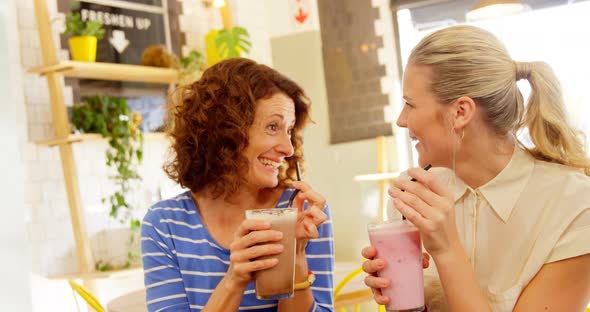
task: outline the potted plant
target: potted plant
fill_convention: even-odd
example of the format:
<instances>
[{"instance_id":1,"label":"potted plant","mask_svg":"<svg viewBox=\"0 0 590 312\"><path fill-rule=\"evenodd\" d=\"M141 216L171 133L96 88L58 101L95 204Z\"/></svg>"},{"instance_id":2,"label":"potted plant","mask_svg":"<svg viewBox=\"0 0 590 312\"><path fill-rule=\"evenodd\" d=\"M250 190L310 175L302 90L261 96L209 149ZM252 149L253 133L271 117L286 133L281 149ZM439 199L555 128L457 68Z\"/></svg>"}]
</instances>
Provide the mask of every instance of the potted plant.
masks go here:
<instances>
[{"instance_id":1,"label":"potted plant","mask_svg":"<svg viewBox=\"0 0 590 312\"><path fill-rule=\"evenodd\" d=\"M230 29L212 30L205 36L207 63L210 66L224 59L241 56L242 52L247 53L249 52L251 45L249 32L243 27L235 26Z\"/></svg>"},{"instance_id":2,"label":"potted plant","mask_svg":"<svg viewBox=\"0 0 590 312\"><path fill-rule=\"evenodd\" d=\"M129 222L131 233L130 243L131 249L136 245L140 225L140 221L135 217L133 205L129 203L128 195L134 183L142 179L137 172L137 167L141 163L143 154L143 135L139 127L142 121L140 114L131 112L124 98L119 98L102 95L87 97L84 102L75 105L72 110L72 123L79 131L87 133L98 133L108 140L109 147L106 151L106 165L113 169L114 174L109 177L114 183L115 187L114 193L102 199L103 203L108 202L110 206L110 216L118 220L122 223ZM139 258L139 252L129 250L126 267ZM102 271L114 267L99 260L97 264L97 269Z\"/></svg>"},{"instance_id":3,"label":"potted plant","mask_svg":"<svg viewBox=\"0 0 590 312\"><path fill-rule=\"evenodd\" d=\"M80 13L69 13L66 17L65 25L66 27L64 34L70 34L73 36L69 40L69 45L73 60L88 62L95 62L96 58L97 45L97 41L103 38L105 31L102 26L102 22L98 20L90 21L85 22L81 20Z\"/></svg>"}]
</instances>

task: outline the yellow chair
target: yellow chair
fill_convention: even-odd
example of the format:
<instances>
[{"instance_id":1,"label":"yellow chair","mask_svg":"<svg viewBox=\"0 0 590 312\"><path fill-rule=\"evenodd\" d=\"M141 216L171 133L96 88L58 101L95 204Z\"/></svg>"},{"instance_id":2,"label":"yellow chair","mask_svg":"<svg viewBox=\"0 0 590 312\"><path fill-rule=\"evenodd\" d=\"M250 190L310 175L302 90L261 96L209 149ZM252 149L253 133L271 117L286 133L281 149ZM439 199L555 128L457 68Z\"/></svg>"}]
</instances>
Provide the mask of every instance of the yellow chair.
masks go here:
<instances>
[{"instance_id":1,"label":"yellow chair","mask_svg":"<svg viewBox=\"0 0 590 312\"><path fill-rule=\"evenodd\" d=\"M75 295L76 293L85 300L86 303L97 312L105 312L105 310L98 300L82 286L76 283L73 280L69 280L70 287L71 287L74 294L74 297L77 304L77 300Z\"/></svg>"},{"instance_id":2,"label":"yellow chair","mask_svg":"<svg viewBox=\"0 0 590 312\"><path fill-rule=\"evenodd\" d=\"M363 272L362 268L358 268L350 273L335 287L334 294L334 299L336 299L339 295L342 290L345 286L347 284L357 276ZM355 304L354 307L354 312L359 312L360 306L359 304ZM378 311L381 312L385 312L385 308L383 305L379 305ZM347 312L346 308L342 307L341 309L340 307L340 312Z\"/></svg>"}]
</instances>

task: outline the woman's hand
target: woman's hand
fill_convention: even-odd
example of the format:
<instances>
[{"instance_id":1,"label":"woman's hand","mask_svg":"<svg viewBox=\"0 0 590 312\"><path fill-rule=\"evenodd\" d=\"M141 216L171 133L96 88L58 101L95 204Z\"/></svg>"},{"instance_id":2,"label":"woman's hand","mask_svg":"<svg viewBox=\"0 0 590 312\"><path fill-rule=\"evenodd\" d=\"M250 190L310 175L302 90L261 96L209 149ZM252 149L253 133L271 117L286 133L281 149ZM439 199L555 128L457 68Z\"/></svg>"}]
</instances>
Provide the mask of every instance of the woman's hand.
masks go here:
<instances>
[{"instance_id":1,"label":"woman's hand","mask_svg":"<svg viewBox=\"0 0 590 312\"><path fill-rule=\"evenodd\" d=\"M454 202L452 194L448 188L437 180L433 174L420 168L413 168L408 170L408 175L416 180L396 179L393 186L389 191L395 206L404 216L418 228L421 234L425 249L436 259L440 255L447 252L453 252L461 246L455 223L454 206Z\"/></svg>"},{"instance_id":2,"label":"woman's hand","mask_svg":"<svg viewBox=\"0 0 590 312\"><path fill-rule=\"evenodd\" d=\"M293 203L293 207L299 209L298 216L296 233L297 241L297 253L303 252L309 239L317 238L319 235L317 227L327 220L327 216L324 212L326 201L324 197L312 189L307 183L300 181L293 182L293 187L299 190L299 192L296 196ZM306 200L308 202L308 206L306 210L304 210L304 204Z\"/></svg>"},{"instance_id":3,"label":"woman's hand","mask_svg":"<svg viewBox=\"0 0 590 312\"><path fill-rule=\"evenodd\" d=\"M384 260L377 258L377 249L371 246L363 248L362 252L362 256L368 260L363 262L362 267L363 271L369 275L365 279L365 284L370 287L373 293L375 301L379 304L384 305L389 303L390 298L382 295L381 288L386 288L390 286L391 282L389 279L378 277L377 274L385 268L386 264ZM430 258L427 253L423 253L423 260L422 262L423 268L428 268Z\"/></svg>"},{"instance_id":4,"label":"woman's hand","mask_svg":"<svg viewBox=\"0 0 590 312\"><path fill-rule=\"evenodd\" d=\"M284 248L282 244L274 243L282 239L283 233L279 231L270 230L270 223L265 221L257 220L244 220L237 230L233 241L230 246L230 265L227 273L225 277L231 287L244 288L252 281L254 272L274 267L278 262L278 258L269 258L259 259L262 257L280 254Z\"/></svg>"}]
</instances>

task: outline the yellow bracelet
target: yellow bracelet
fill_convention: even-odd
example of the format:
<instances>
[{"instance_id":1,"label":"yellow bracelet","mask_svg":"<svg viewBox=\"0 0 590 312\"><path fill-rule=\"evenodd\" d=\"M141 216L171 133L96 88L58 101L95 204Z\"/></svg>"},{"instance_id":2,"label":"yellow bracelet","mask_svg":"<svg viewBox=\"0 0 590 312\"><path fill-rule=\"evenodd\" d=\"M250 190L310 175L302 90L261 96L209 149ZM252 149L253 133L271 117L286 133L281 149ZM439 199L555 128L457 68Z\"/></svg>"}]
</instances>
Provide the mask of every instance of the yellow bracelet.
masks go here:
<instances>
[{"instance_id":1,"label":"yellow bracelet","mask_svg":"<svg viewBox=\"0 0 590 312\"><path fill-rule=\"evenodd\" d=\"M294 290L303 290L308 288L314 283L315 279L316 279L314 273L308 270L308 275L307 280L303 281L304 282L296 283L294 286Z\"/></svg>"}]
</instances>

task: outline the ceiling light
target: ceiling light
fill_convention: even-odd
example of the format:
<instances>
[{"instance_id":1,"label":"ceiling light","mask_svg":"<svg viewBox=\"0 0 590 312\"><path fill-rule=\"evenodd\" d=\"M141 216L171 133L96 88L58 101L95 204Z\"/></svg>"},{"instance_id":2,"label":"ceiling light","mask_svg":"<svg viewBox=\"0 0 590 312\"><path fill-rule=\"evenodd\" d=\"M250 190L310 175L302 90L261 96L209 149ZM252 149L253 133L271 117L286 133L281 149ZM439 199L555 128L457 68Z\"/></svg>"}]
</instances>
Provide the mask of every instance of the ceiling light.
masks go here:
<instances>
[{"instance_id":1,"label":"ceiling light","mask_svg":"<svg viewBox=\"0 0 590 312\"><path fill-rule=\"evenodd\" d=\"M522 12L528 7L520 1L516 0L481 0L478 4L468 11L466 15L467 20L471 21L489 19L516 14Z\"/></svg>"}]
</instances>

